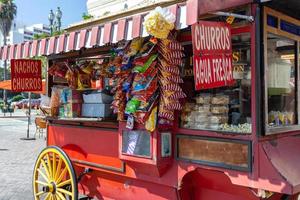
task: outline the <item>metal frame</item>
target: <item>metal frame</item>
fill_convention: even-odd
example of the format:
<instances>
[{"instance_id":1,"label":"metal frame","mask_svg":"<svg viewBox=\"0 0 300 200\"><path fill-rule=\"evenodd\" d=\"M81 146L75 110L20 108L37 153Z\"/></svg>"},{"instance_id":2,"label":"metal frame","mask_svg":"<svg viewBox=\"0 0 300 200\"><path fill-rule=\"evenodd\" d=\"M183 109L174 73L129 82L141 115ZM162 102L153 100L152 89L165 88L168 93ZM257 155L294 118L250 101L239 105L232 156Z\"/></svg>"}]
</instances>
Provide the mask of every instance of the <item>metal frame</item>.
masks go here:
<instances>
[{"instance_id":1,"label":"metal frame","mask_svg":"<svg viewBox=\"0 0 300 200\"><path fill-rule=\"evenodd\" d=\"M262 29L263 31L263 25L262 10L260 5L257 5L255 10L256 14L255 21L255 87L255 100L256 106L255 110L256 114L255 118L256 128L256 135L258 136L262 136L264 132L262 121L263 121L264 117L263 107L263 103L262 103L264 99L262 95L262 87L264 86L262 78L264 76L263 65L264 54L262 54L263 50L263 45L262 41L263 35Z\"/></svg>"},{"instance_id":2,"label":"metal frame","mask_svg":"<svg viewBox=\"0 0 300 200\"><path fill-rule=\"evenodd\" d=\"M116 172L125 173L125 162L123 161L121 161L122 165L121 168L118 168L110 166L99 164L94 163L86 161L75 159L71 159L72 162L77 164L86 166L98 168L110 171Z\"/></svg>"},{"instance_id":3,"label":"metal frame","mask_svg":"<svg viewBox=\"0 0 300 200\"><path fill-rule=\"evenodd\" d=\"M239 140L220 138L215 138L202 136L186 135L177 134L176 137L175 152L176 154L175 159L180 161L180 160L193 163L205 165L210 166L223 168L233 170L244 171L248 172L252 172L252 141L244 140ZM242 144L246 144L248 147L248 167L243 167L237 166L221 163L213 162L202 160L197 160L189 159L179 158L178 153L178 139L181 138L188 138L195 139L212 141L225 142Z\"/></svg>"},{"instance_id":4,"label":"metal frame","mask_svg":"<svg viewBox=\"0 0 300 200\"><path fill-rule=\"evenodd\" d=\"M268 13L278 18L278 24L280 24L280 20L282 19L288 22L293 23L297 25L299 24L299 20L297 20L284 14L274 10L265 6L263 8L262 22L263 30L262 32L263 36L263 52L262 56L263 56L262 62L263 70L263 82L264 92L262 95L264 98L263 104L264 106L264 110L262 124L265 130L263 135L269 135L286 132L300 130L300 109L299 105L300 93L299 86L300 82L299 81L300 77L299 68L299 62L300 61L296 60L299 55L297 54L297 50L299 46L300 37L287 32L281 30L280 27L276 28L272 27L267 24L267 19ZM275 127L269 128L267 127L268 119L268 105L267 98L268 100L267 81L266 71L267 69L267 34L270 33L287 38L291 40L295 41L296 48L295 64L296 74L297 76L295 82L296 82L295 91L295 98L296 100L295 105L296 107L298 124L293 125L285 127Z\"/></svg>"}]
</instances>

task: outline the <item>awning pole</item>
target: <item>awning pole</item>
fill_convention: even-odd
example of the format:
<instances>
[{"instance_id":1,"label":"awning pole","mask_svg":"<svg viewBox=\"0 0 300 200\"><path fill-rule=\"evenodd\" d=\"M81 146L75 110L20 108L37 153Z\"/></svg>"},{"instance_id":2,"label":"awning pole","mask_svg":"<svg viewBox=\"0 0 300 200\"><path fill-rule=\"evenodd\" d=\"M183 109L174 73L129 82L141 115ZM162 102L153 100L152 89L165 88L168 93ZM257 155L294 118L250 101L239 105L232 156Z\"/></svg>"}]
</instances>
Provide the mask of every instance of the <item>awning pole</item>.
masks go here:
<instances>
[{"instance_id":1,"label":"awning pole","mask_svg":"<svg viewBox=\"0 0 300 200\"><path fill-rule=\"evenodd\" d=\"M254 21L254 17L253 16L243 15L233 13L225 12L215 12L212 14L222 16L229 16L227 17L231 16L236 18L248 20L249 22L253 22Z\"/></svg>"}]
</instances>

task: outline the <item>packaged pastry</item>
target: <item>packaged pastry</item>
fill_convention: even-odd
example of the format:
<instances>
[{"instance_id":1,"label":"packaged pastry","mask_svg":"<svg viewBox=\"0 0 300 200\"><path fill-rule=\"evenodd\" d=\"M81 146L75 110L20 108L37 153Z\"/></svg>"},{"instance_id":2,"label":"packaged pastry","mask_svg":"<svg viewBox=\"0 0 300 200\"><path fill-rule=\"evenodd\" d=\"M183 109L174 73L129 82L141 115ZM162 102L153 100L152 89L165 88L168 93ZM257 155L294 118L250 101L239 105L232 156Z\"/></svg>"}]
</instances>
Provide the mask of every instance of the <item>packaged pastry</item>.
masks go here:
<instances>
[{"instance_id":1,"label":"packaged pastry","mask_svg":"<svg viewBox=\"0 0 300 200\"><path fill-rule=\"evenodd\" d=\"M210 105L198 105L196 108L197 111L201 113L205 113L208 114L210 113Z\"/></svg>"},{"instance_id":2,"label":"packaged pastry","mask_svg":"<svg viewBox=\"0 0 300 200\"><path fill-rule=\"evenodd\" d=\"M212 104L217 105L228 105L229 103L229 96L225 95L217 95L213 97L212 96L211 102Z\"/></svg>"},{"instance_id":3,"label":"packaged pastry","mask_svg":"<svg viewBox=\"0 0 300 200\"><path fill-rule=\"evenodd\" d=\"M187 122L191 121L195 121L195 120L194 116L189 113L182 113L181 116L181 121Z\"/></svg>"},{"instance_id":4,"label":"packaged pastry","mask_svg":"<svg viewBox=\"0 0 300 200\"><path fill-rule=\"evenodd\" d=\"M197 104L210 104L211 100L211 95L209 94L202 94L196 97L195 98Z\"/></svg>"},{"instance_id":5,"label":"packaged pastry","mask_svg":"<svg viewBox=\"0 0 300 200\"><path fill-rule=\"evenodd\" d=\"M209 123L195 123L194 128L197 129L207 129L209 125L207 124Z\"/></svg>"},{"instance_id":6,"label":"packaged pastry","mask_svg":"<svg viewBox=\"0 0 300 200\"><path fill-rule=\"evenodd\" d=\"M203 114L199 114L195 116L195 122L200 123L208 123L208 119L207 115Z\"/></svg>"},{"instance_id":7,"label":"packaged pastry","mask_svg":"<svg viewBox=\"0 0 300 200\"><path fill-rule=\"evenodd\" d=\"M228 106L211 106L211 113L216 114L221 114L228 113L229 110Z\"/></svg>"},{"instance_id":8,"label":"packaged pastry","mask_svg":"<svg viewBox=\"0 0 300 200\"><path fill-rule=\"evenodd\" d=\"M194 103L185 103L183 108L183 112L190 112L194 109L196 104Z\"/></svg>"},{"instance_id":9,"label":"packaged pastry","mask_svg":"<svg viewBox=\"0 0 300 200\"><path fill-rule=\"evenodd\" d=\"M218 124L209 124L207 128L215 130L218 130L220 127L220 125Z\"/></svg>"},{"instance_id":10,"label":"packaged pastry","mask_svg":"<svg viewBox=\"0 0 300 200\"><path fill-rule=\"evenodd\" d=\"M211 115L213 116L209 116L208 119L211 124L223 124L228 123L228 116L226 115Z\"/></svg>"}]
</instances>

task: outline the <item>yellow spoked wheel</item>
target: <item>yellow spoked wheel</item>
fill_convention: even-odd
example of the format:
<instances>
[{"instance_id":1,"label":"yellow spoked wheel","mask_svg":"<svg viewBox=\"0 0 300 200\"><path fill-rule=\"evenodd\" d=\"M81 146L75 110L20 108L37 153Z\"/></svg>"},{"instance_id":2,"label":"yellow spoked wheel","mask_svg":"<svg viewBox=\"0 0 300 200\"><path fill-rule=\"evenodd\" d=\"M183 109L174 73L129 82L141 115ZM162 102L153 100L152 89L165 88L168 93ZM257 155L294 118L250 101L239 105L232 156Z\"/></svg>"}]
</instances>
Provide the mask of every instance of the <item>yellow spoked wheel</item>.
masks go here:
<instances>
[{"instance_id":1,"label":"yellow spoked wheel","mask_svg":"<svg viewBox=\"0 0 300 200\"><path fill-rule=\"evenodd\" d=\"M60 148L53 146L49 146L42 151L38 157L35 165L33 177L33 191L35 200L78 200L77 183L76 176L72 165L68 157Z\"/></svg>"}]
</instances>

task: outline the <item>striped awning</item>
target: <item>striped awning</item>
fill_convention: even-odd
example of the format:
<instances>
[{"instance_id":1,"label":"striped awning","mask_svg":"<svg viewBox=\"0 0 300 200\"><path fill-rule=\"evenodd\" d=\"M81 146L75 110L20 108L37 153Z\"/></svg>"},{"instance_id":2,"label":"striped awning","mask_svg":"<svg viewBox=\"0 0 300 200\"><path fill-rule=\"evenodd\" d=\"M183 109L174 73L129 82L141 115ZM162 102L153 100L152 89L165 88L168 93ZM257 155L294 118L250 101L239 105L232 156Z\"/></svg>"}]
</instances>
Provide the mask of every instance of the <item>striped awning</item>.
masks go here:
<instances>
[{"instance_id":1,"label":"striped awning","mask_svg":"<svg viewBox=\"0 0 300 200\"><path fill-rule=\"evenodd\" d=\"M149 13L142 13L136 15L127 17L87 29L80 30L60 35L38 40L35 40L9 46L0 47L0 60L5 60L27 58L38 56L46 56L79 50L83 48L91 48L100 47L112 43L116 43L122 40L130 40L134 38L142 36L143 37L148 35L143 26L144 17ZM181 29L187 27L187 23L186 19L190 16L187 16L191 14L187 12L187 4L175 4L168 7L168 8L176 17L176 29Z\"/></svg>"}]
</instances>

